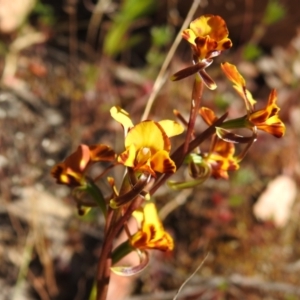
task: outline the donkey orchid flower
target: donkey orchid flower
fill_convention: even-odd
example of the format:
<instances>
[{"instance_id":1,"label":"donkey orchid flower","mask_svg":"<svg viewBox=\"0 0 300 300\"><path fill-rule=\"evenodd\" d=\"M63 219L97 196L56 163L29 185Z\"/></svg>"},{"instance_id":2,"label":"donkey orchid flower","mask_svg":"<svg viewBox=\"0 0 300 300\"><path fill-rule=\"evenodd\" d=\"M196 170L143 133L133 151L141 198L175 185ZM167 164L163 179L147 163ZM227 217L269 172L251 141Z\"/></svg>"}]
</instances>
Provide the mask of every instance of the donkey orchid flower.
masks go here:
<instances>
[{"instance_id":1,"label":"donkey orchid flower","mask_svg":"<svg viewBox=\"0 0 300 300\"><path fill-rule=\"evenodd\" d=\"M176 170L176 166L174 162L169 156L171 148L170 137L177 135L183 132L183 127L177 122L169 120L165 120L158 122L148 120L141 122L134 126L130 119L128 113L119 107L115 106L111 109L111 116L117 121L122 124L125 134L125 151L118 156L118 162L137 171L149 174L156 178L156 172L161 173L174 173Z\"/></svg>"},{"instance_id":2,"label":"donkey orchid flower","mask_svg":"<svg viewBox=\"0 0 300 300\"><path fill-rule=\"evenodd\" d=\"M115 161L115 153L112 148L103 144L93 145L89 146L81 144L83 145L78 146L77 150L69 156L61 163L54 166L51 171L51 175L56 179L57 183L62 184L68 185L74 187L84 184L85 180L85 174L90 165L97 162L102 161Z\"/></svg>"},{"instance_id":3,"label":"donkey orchid flower","mask_svg":"<svg viewBox=\"0 0 300 300\"><path fill-rule=\"evenodd\" d=\"M210 76L206 73L205 69L214 62L212 58L220 55L222 51L232 47L232 43L228 36L228 30L225 21L219 16L207 14L209 15L204 15L196 19L190 23L190 28L183 31L181 36L190 43L193 53L193 59L194 65L186 68L176 73L172 76L172 80L177 81L193 74L198 73L207 87L212 90L216 89L217 85Z\"/></svg>"},{"instance_id":4,"label":"donkey orchid flower","mask_svg":"<svg viewBox=\"0 0 300 300\"><path fill-rule=\"evenodd\" d=\"M141 225L141 228L130 238L130 242L133 247L141 250L152 249L157 249L163 251L171 251L174 247L174 243L172 238L164 229L156 209L155 204L150 202L146 204L142 211L138 210L133 213L133 215Z\"/></svg>"},{"instance_id":5,"label":"donkey orchid flower","mask_svg":"<svg viewBox=\"0 0 300 300\"><path fill-rule=\"evenodd\" d=\"M221 65L224 72L227 77L230 81L234 83L234 87L237 91L243 98L245 102L247 111L247 115L242 118L244 126L252 129L256 127L257 129L262 130L273 135L278 138L282 137L285 132L285 126L279 117L278 112L279 114L280 109L276 103L277 101L277 92L273 89L270 93L267 106L264 108L259 110L255 110L254 105L256 102L253 98L251 94L246 88L246 84L244 79L239 72L235 66L228 63L225 63ZM222 125L227 126L226 122Z\"/></svg>"}]
</instances>

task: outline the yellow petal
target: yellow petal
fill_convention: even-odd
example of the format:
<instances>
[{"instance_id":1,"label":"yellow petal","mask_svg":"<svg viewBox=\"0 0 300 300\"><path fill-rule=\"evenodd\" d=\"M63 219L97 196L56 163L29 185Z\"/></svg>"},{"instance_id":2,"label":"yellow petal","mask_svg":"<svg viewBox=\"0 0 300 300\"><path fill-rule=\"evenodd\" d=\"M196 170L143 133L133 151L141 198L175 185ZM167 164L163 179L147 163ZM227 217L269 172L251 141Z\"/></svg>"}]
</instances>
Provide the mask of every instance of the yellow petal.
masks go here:
<instances>
[{"instance_id":1,"label":"yellow petal","mask_svg":"<svg viewBox=\"0 0 300 300\"><path fill-rule=\"evenodd\" d=\"M195 45L195 40L197 36L195 35L194 31L190 29L187 29L182 32L182 37L185 39L191 44L195 46L196 44Z\"/></svg>"},{"instance_id":2,"label":"yellow petal","mask_svg":"<svg viewBox=\"0 0 300 300\"><path fill-rule=\"evenodd\" d=\"M148 244L148 248L161 250L162 251L172 251L174 248L174 242L171 236L166 232L165 231L163 235L161 238L154 240L150 240Z\"/></svg>"},{"instance_id":3,"label":"yellow petal","mask_svg":"<svg viewBox=\"0 0 300 300\"><path fill-rule=\"evenodd\" d=\"M165 132L168 137L176 136L177 135L181 134L184 130L183 126L181 126L178 122L170 120L163 120L158 122L161 126Z\"/></svg>"},{"instance_id":4,"label":"yellow petal","mask_svg":"<svg viewBox=\"0 0 300 300\"><path fill-rule=\"evenodd\" d=\"M151 238L148 242L148 246L152 248L158 249L166 251L167 250L172 250L174 245L173 244L173 240L169 234L164 230L161 220L159 218L155 204L150 202L145 205L144 210L144 219L142 228L144 232L150 232L151 234Z\"/></svg>"},{"instance_id":5,"label":"yellow petal","mask_svg":"<svg viewBox=\"0 0 300 300\"><path fill-rule=\"evenodd\" d=\"M152 154L157 151L162 150L170 151L170 141L166 134L159 124L153 121L143 121L132 128L129 132L125 140L125 146L127 149L130 145L134 144L137 150L143 148L149 148Z\"/></svg>"},{"instance_id":6,"label":"yellow petal","mask_svg":"<svg viewBox=\"0 0 300 300\"><path fill-rule=\"evenodd\" d=\"M221 67L223 71L229 80L234 83L234 85L240 86L241 87L245 87L246 83L244 78L243 77L238 71L235 65L231 64L226 62L226 63L221 64Z\"/></svg>"},{"instance_id":7,"label":"yellow petal","mask_svg":"<svg viewBox=\"0 0 300 300\"><path fill-rule=\"evenodd\" d=\"M232 45L231 40L227 38L229 33L225 22L220 16L214 15L208 15L201 16L201 17L191 22L190 29L194 32L197 37L204 37L209 36L210 39L218 43L217 48L215 49L222 50L229 49Z\"/></svg>"},{"instance_id":8,"label":"yellow petal","mask_svg":"<svg viewBox=\"0 0 300 300\"><path fill-rule=\"evenodd\" d=\"M139 226L140 228L144 219L144 214L142 210L140 209L136 210L132 213L133 216L136 220Z\"/></svg>"},{"instance_id":9,"label":"yellow petal","mask_svg":"<svg viewBox=\"0 0 300 300\"><path fill-rule=\"evenodd\" d=\"M134 144L131 144L124 152L120 154L118 158L118 162L123 164L126 166L130 167L134 167L135 164L135 160L137 152L136 148Z\"/></svg>"},{"instance_id":10,"label":"yellow petal","mask_svg":"<svg viewBox=\"0 0 300 300\"><path fill-rule=\"evenodd\" d=\"M223 50L230 49L232 46L232 41L228 38L224 38L224 39L218 42L218 46L217 46L216 50Z\"/></svg>"},{"instance_id":11,"label":"yellow petal","mask_svg":"<svg viewBox=\"0 0 300 300\"><path fill-rule=\"evenodd\" d=\"M64 164L63 163L59 163L61 164L58 164L53 167L52 166L51 173L52 177L53 177L57 180L57 184L58 183L66 184L69 183L68 177L64 174L65 172L64 168Z\"/></svg>"},{"instance_id":12,"label":"yellow petal","mask_svg":"<svg viewBox=\"0 0 300 300\"><path fill-rule=\"evenodd\" d=\"M131 242L132 246L141 249L158 249L164 251L171 251L174 247L174 243L172 238L164 229L162 224L160 220L156 209L155 204L150 202L146 204L143 210L143 215L142 228L136 233L131 237Z\"/></svg>"},{"instance_id":13,"label":"yellow petal","mask_svg":"<svg viewBox=\"0 0 300 300\"><path fill-rule=\"evenodd\" d=\"M51 175L55 178L57 183L61 184L65 184L71 186L76 186L80 185L81 181L83 178L83 174L79 172L80 173L75 172L71 169L66 167L63 162L54 166L51 171Z\"/></svg>"},{"instance_id":14,"label":"yellow petal","mask_svg":"<svg viewBox=\"0 0 300 300\"><path fill-rule=\"evenodd\" d=\"M118 122L123 126L125 134L127 134L128 130L132 127L134 126L130 118L129 113L118 106L113 106L110 110L111 116Z\"/></svg>"},{"instance_id":15,"label":"yellow petal","mask_svg":"<svg viewBox=\"0 0 300 300\"><path fill-rule=\"evenodd\" d=\"M232 157L233 157L234 151L235 153L235 148L233 143L223 141L223 140L218 139L212 151L216 152L221 155L221 156L225 158Z\"/></svg>"},{"instance_id":16,"label":"yellow petal","mask_svg":"<svg viewBox=\"0 0 300 300\"><path fill-rule=\"evenodd\" d=\"M265 123L257 125L257 128L271 134L276 137L278 138L282 137L285 133L285 127L284 123L280 120L278 115L275 115L268 119Z\"/></svg>"},{"instance_id":17,"label":"yellow petal","mask_svg":"<svg viewBox=\"0 0 300 300\"><path fill-rule=\"evenodd\" d=\"M268 110L269 116L272 116L277 115L280 110L276 103L277 101L277 91L274 89L273 89L270 94L269 96L267 108L266 109Z\"/></svg>"},{"instance_id":18,"label":"yellow petal","mask_svg":"<svg viewBox=\"0 0 300 300\"><path fill-rule=\"evenodd\" d=\"M155 204L152 202L150 202L145 205L144 210L143 228L145 227L149 227L150 224L157 232L158 236L162 236L163 234L163 230L161 221L159 218Z\"/></svg>"},{"instance_id":19,"label":"yellow petal","mask_svg":"<svg viewBox=\"0 0 300 300\"><path fill-rule=\"evenodd\" d=\"M235 90L239 93L242 98L246 101L246 105L250 104L250 105L249 109L253 109L254 105L256 102L253 97L251 93L246 88L246 84L245 80L241 74L239 72L236 67L236 66L226 62L226 63L221 64L221 67L223 71L227 77L234 85Z\"/></svg>"},{"instance_id":20,"label":"yellow petal","mask_svg":"<svg viewBox=\"0 0 300 300\"><path fill-rule=\"evenodd\" d=\"M212 30L212 26L209 24L207 23L215 16L207 14L209 15L204 15L194 20L190 23L190 29L194 32L196 36L203 37L211 34Z\"/></svg>"}]
</instances>

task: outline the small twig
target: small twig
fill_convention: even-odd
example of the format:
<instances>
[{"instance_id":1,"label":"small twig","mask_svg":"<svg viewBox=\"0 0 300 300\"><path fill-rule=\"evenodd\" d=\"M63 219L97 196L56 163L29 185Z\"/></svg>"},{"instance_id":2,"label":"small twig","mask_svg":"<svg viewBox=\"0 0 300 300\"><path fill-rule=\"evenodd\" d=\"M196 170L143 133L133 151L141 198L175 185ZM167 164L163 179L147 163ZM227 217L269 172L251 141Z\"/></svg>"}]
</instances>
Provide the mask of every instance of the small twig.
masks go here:
<instances>
[{"instance_id":1,"label":"small twig","mask_svg":"<svg viewBox=\"0 0 300 300\"><path fill-rule=\"evenodd\" d=\"M35 244L38 255L43 266L43 271L44 275L45 285L51 297L57 296L59 292L56 281L55 277L55 273L53 263L49 254L46 243L45 237L43 236L43 232L39 230L37 224L35 224L34 231L35 236L36 234L35 240Z\"/></svg>"},{"instance_id":2,"label":"small twig","mask_svg":"<svg viewBox=\"0 0 300 300\"><path fill-rule=\"evenodd\" d=\"M11 300L15 300L19 299L20 293L20 289L21 285L28 273L29 269L29 265L30 263L33 250L34 240L33 233L29 232L26 238L26 240L22 256L21 264L18 275L13 294Z\"/></svg>"},{"instance_id":3,"label":"small twig","mask_svg":"<svg viewBox=\"0 0 300 300\"><path fill-rule=\"evenodd\" d=\"M78 28L77 15L77 4L76 0L74 1L69 0L66 5L65 10L69 16L69 48L71 61L75 64L76 64L77 58L78 45L77 32Z\"/></svg>"},{"instance_id":4,"label":"small twig","mask_svg":"<svg viewBox=\"0 0 300 300\"><path fill-rule=\"evenodd\" d=\"M177 48L181 40L181 32L186 28L187 28L196 10L199 6L201 2L201 0L194 0L194 1L186 17L184 22L171 47L166 57L158 75L156 79L151 93L149 98L141 120L146 120L148 117L153 104L156 97L166 79L166 71Z\"/></svg>"},{"instance_id":5,"label":"small twig","mask_svg":"<svg viewBox=\"0 0 300 300\"><path fill-rule=\"evenodd\" d=\"M191 194L193 190L191 189L185 189L187 190L182 190L173 200L169 201L161 208L159 212L159 216L162 222L172 211L173 211L178 207L186 203L187 199Z\"/></svg>"},{"instance_id":6,"label":"small twig","mask_svg":"<svg viewBox=\"0 0 300 300\"><path fill-rule=\"evenodd\" d=\"M98 0L94 8L93 7L93 12L91 18L89 22L87 33L87 41L91 44L93 45L95 43L96 39L97 31L99 27L104 13L107 8L110 4L111 0Z\"/></svg>"},{"instance_id":7,"label":"small twig","mask_svg":"<svg viewBox=\"0 0 300 300\"><path fill-rule=\"evenodd\" d=\"M44 283L42 278L36 277L32 271L30 270L28 270L28 274L27 274L29 279L33 286L35 290L39 296L41 300L50 300L50 298L44 286Z\"/></svg>"},{"instance_id":8,"label":"small twig","mask_svg":"<svg viewBox=\"0 0 300 300\"><path fill-rule=\"evenodd\" d=\"M27 34L21 35L16 38L11 44L9 47L8 52L5 57L5 62L2 74L1 80L2 82L6 80L7 78L12 77L15 75L17 68L18 55L22 50L31 46L35 44L37 44L45 42L47 38L45 34L38 32L33 31L35 32L30 32Z\"/></svg>"},{"instance_id":9,"label":"small twig","mask_svg":"<svg viewBox=\"0 0 300 300\"><path fill-rule=\"evenodd\" d=\"M173 299L174 300L176 300L178 298L179 294L182 290L183 288L199 270L203 265L207 259L209 255L209 252L208 252L201 263L200 264L195 270L183 283L180 287L175 296Z\"/></svg>"}]
</instances>

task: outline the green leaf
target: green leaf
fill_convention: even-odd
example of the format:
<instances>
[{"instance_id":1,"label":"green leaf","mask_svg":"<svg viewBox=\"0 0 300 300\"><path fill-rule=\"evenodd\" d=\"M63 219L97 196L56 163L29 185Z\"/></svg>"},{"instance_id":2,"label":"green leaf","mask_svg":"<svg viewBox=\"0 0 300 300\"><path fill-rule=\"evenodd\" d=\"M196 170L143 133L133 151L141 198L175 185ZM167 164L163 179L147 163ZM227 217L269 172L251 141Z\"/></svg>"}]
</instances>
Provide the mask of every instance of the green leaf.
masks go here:
<instances>
[{"instance_id":1,"label":"green leaf","mask_svg":"<svg viewBox=\"0 0 300 300\"><path fill-rule=\"evenodd\" d=\"M77 193L81 192L89 194L100 208L104 216L106 217L107 211L106 202L104 197L101 191L95 183L90 179L86 178L87 180L85 185L80 186L75 189L74 188L74 192L75 198Z\"/></svg>"},{"instance_id":2,"label":"green leaf","mask_svg":"<svg viewBox=\"0 0 300 300\"><path fill-rule=\"evenodd\" d=\"M131 21L137 19L146 15L148 15L153 12L156 7L156 1L152 0L142 0L144 1L136 0L125 0L121 8L121 11L118 16L119 21L122 20Z\"/></svg>"},{"instance_id":3,"label":"green leaf","mask_svg":"<svg viewBox=\"0 0 300 300\"><path fill-rule=\"evenodd\" d=\"M42 1L38 1L33 9L33 13L38 15L39 18L44 24L49 25L54 25L55 23L55 15L54 10L52 6L41 2Z\"/></svg>"},{"instance_id":4,"label":"green leaf","mask_svg":"<svg viewBox=\"0 0 300 300\"><path fill-rule=\"evenodd\" d=\"M252 61L260 57L261 56L263 52L259 46L252 44L248 44L244 47L243 52L243 58L246 60Z\"/></svg>"},{"instance_id":5,"label":"green leaf","mask_svg":"<svg viewBox=\"0 0 300 300\"><path fill-rule=\"evenodd\" d=\"M135 35L130 37L130 28L132 28L136 20L140 19L148 15L153 12L156 8L156 1L152 0L125 0L116 16L113 18L113 22L110 29L107 34L104 41L104 52L109 55L116 55L138 43L142 40L142 36Z\"/></svg>"},{"instance_id":6,"label":"green leaf","mask_svg":"<svg viewBox=\"0 0 300 300\"><path fill-rule=\"evenodd\" d=\"M151 30L152 41L155 46L160 47L167 45L173 38L173 31L171 27L169 26L161 26L159 27L153 27Z\"/></svg>"},{"instance_id":7,"label":"green leaf","mask_svg":"<svg viewBox=\"0 0 300 300\"><path fill-rule=\"evenodd\" d=\"M241 195L234 195L230 197L229 201L229 205L232 207L236 207L240 206L243 202L244 199L243 198Z\"/></svg>"},{"instance_id":8,"label":"green leaf","mask_svg":"<svg viewBox=\"0 0 300 300\"><path fill-rule=\"evenodd\" d=\"M255 181L257 177L257 173L256 175L255 172L249 168L244 168L246 169L241 169L237 172L236 172L234 177L233 180L235 184L239 186L243 186L253 184Z\"/></svg>"},{"instance_id":9,"label":"green leaf","mask_svg":"<svg viewBox=\"0 0 300 300\"><path fill-rule=\"evenodd\" d=\"M173 189L174 190L181 190L189 188L192 188L197 186L203 183L207 178L208 177L202 177L204 178L200 178L200 179L183 182L168 181L167 183L169 187Z\"/></svg>"},{"instance_id":10,"label":"green leaf","mask_svg":"<svg viewBox=\"0 0 300 300\"><path fill-rule=\"evenodd\" d=\"M124 23L114 24L113 26L107 34L104 43L104 52L109 55L115 55L119 53L126 47L127 37L127 32L130 25L129 22L122 22Z\"/></svg>"},{"instance_id":11,"label":"green leaf","mask_svg":"<svg viewBox=\"0 0 300 300\"><path fill-rule=\"evenodd\" d=\"M267 25L273 24L279 21L285 17L286 15L286 8L277 0L270 0L268 3L263 20L263 22Z\"/></svg>"}]
</instances>

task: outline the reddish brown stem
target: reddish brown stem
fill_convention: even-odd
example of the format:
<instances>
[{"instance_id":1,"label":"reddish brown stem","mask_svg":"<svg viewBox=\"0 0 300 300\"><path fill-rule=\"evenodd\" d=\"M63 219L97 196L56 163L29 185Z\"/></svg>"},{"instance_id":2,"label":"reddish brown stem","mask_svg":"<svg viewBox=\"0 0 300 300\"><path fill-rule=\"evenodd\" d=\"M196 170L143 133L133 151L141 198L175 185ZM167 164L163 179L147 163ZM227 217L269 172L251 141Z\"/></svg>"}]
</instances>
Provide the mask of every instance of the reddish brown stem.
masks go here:
<instances>
[{"instance_id":1,"label":"reddish brown stem","mask_svg":"<svg viewBox=\"0 0 300 300\"><path fill-rule=\"evenodd\" d=\"M112 240L106 239L104 243L98 263L97 268L97 300L106 300L109 285L110 277L111 258L110 256L112 248Z\"/></svg>"},{"instance_id":2,"label":"reddish brown stem","mask_svg":"<svg viewBox=\"0 0 300 300\"><path fill-rule=\"evenodd\" d=\"M190 141L194 132L194 130L197 114L198 116L198 111L200 107L201 100L203 92L203 82L200 77L199 74L196 74L193 87L192 96L191 106L189 120L186 136L186 137L183 149L183 157L187 154Z\"/></svg>"},{"instance_id":3,"label":"reddish brown stem","mask_svg":"<svg viewBox=\"0 0 300 300\"><path fill-rule=\"evenodd\" d=\"M102 249L101 254L98 261L97 270L97 300L106 300L109 285L110 277L110 270L112 261L111 256L112 248L114 239L124 224L128 221L131 216L133 211L137 209L141 204L142 201L145 201L140 197L138 197L134 200L133 200L125 212L124 215L115 220L115 215L118 213L117 210L113 210L113 215L108 214L107 222L108 220L110 225L106 227L105 238Z\"/></svg>"},{"instance_id":4,"label":"reddish brown stem","mask_svg":"<svg viewBox=\"0 0 300 300\"><path fill-rule=\"evenodd\" d=\"M110 279L111 255L112 245L114 237L110 234L112 230L113 224L117 213L118 215L118 211L110 209L108 211L106 223L104 232L105 236L103 244L97 266L97 300L106 300L108 289Z\"/></svg>"}]
</instances>

